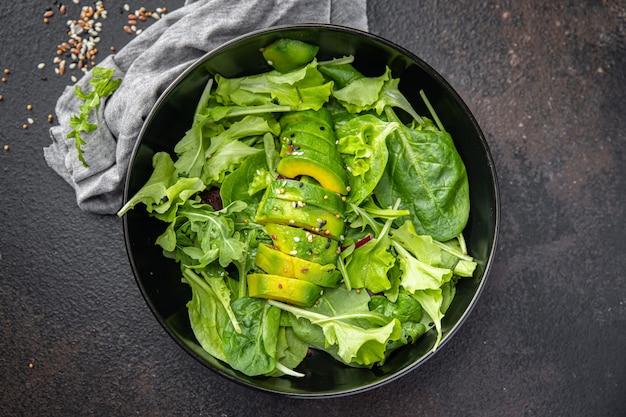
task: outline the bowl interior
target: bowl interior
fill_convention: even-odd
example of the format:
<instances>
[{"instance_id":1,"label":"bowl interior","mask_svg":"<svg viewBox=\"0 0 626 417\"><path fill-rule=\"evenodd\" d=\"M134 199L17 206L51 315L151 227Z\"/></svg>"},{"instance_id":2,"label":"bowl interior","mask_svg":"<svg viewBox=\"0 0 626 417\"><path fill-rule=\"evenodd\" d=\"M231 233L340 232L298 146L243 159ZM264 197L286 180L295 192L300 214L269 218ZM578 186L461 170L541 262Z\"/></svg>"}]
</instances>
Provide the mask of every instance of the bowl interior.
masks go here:
<instances>
[{"instance_id":1,"label":"bowl interior","mask_svg":"<svg viewBox=\"0 0 626 417\"><path fill-rule=\"evenodd\" d=\"M497 183L493 163L484 137L469 110L449 84L427 64L409 52L379 37L349 28L317 24L272 28L252 33L230 42L206 55L180 76L161 97L146 120L133 154L127 177L125 197L129 198L145 183L151 172L151 157L157 151L169 151L173 156L173 147L190 126L196 104L208 79L218 73L229 78L258 73L270 69L259 53L260 48L281 37L304 40L320 46L318 59L323 60L351 54L355 56L355 66L366 75L380 75L387 64L392 69L394 77L401 77L400 88L420 114L429 115L418 93L423 89L436 110L443 124L451 134L466 165L469 178L471 205L470 219L464 233L470 253L479 262L474 278L460 280L455 298L443 321L443 337L439 350L463 321L477 299L484 284L495 248L499 217ZM139 206L124 217L124 228L128 254L137 283L152 312L170 335L188 352L209 368L227 378L250 387L297 397L323 397L343 395L364 390L396 378L413 369L430 357L435 335L431 331L414 344L397 350L383 366L372 369L356 369L341 365L325 354L317 353L307 359L297 370L306 374L305 378L262 378L243 375L205 353L196 341L190 328L186 307L191 295L186 284L181 283L179 266L163 256L154 239L164 231L166 225L149 217Z\"/></svg>"}]
</instances>

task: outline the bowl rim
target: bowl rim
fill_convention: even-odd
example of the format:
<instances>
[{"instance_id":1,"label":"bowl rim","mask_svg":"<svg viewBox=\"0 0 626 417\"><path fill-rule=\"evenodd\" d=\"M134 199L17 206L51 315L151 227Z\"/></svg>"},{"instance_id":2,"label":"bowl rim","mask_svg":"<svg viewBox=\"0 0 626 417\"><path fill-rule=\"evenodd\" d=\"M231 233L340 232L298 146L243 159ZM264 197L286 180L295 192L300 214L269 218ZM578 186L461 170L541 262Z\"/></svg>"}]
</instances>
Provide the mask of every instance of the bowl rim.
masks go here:
<instances>
[{"instance_id":1,"label":"bowl rim","mask_svg":"<svg viewBox=\"0 0 626 417\"><path fill-rule=\"evenodd\" d=\"M259 391L299 399L324 399L341 397L365 392L382 386L399 379L418 368L437 353L452 337L470 315L484 289L492 268L496 254L500 225L500 192L498 179L492 154L483 132L465 101L444 77L428 63L411 51L379 35L352 27L328 23L299 23L277 25L251 31L233 38L205 53L196 59L173 80L158 97L144 121L130 155L123 190L123 202L128 202L131 173L140 146L148 128L163 103L172 91L191 73L201 66L211 57L239 42L261 35L292 30L328 30L348 33L359 36L363 36L392 49L400 53L416 63L445 89L461 108L475 130L481 143L482 150L486 158L493 191L493 219L494 237L488 249L489 254L484 264L484 272L477 287L466 308L454 324L441 339L436 351L430 351L409 365L390 375L365 385L335 392L295 393L282 391L252 384L216 369L185 344L175 332L158 316L156 307L149 297L139 278L140 273L132 256L132 250L129 234L128 216L122 216L126 250L134 278L142 296L156 319L166 332L184 351L211 371L239 385Z\"/></svg>"}]
</instances>

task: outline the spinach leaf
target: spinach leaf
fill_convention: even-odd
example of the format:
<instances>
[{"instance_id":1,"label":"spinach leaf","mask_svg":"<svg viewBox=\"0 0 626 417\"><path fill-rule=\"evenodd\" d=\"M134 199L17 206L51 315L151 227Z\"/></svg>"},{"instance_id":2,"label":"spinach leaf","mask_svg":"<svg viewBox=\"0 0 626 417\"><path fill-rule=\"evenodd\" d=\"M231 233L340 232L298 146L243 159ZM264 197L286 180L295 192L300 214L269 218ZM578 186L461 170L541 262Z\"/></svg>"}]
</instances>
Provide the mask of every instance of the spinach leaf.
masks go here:
<instances>
[{"instance_id":1,"label":"spinach leaf","mask_svg":"<svg viewBox=\"0 0 626 417\"><path fill-rule=\"evenodd\" d=\"M197 280L185 280L192 290L192 298L187 304L189 318L192 330L197 340L204 350L219 360L226 361L226 357L224 353L222 335L222 331L229 320L228 315L222 303L220 303L213 289L207 285L201 285Z\"/></svg>"},{"instance_id":2,"label":"spinach leaf","mask_svg":"<svg viewBox=\"0 0 626 417\"><path fill-rule=\"evenodd\" d=\"M277 368L270 376L279 376L286 374L291 376L302 377L306 375L293 371L304 359L308 353L309 345L296 336L295 332L291 326L281 326L279 330L278 340L276 352Z\"/></svg>"},{"instance_id":3,"label":"spinach leaf","mask_svg":"<svg viewBox=\"0 0 626 417\"><path fill-rule=\"evenodd\" d=\"M260 299L246 297L233 301L232 308L243 331L238 334L231 322L227 322L222 334L224 353L227 361L233 368L251 376L267 374L273 372L276 367L276 353L280 323L281 311Z\"/></svg>"},{"instance_id":4,"label":"spinach leaf","mask_svg":"<svg viewBox=\"0 0 626 417\"><path fill-rule=\"evenodd\" d=\"M435 239L442 241L448 240L460 234L466 225L469 215L469 186L465 166L459 155L449 134L435 129L412 128L401 123L392 109L386 106L385 110L389 120L400 123L401 127L388 137L389 158L385 172L375 191L376 197L383 206L388 206L394 203L396 199L401 198L400 208L409 209L412 214L410 218L419 234L431 235Z\"/></svg>"}]
</instances>

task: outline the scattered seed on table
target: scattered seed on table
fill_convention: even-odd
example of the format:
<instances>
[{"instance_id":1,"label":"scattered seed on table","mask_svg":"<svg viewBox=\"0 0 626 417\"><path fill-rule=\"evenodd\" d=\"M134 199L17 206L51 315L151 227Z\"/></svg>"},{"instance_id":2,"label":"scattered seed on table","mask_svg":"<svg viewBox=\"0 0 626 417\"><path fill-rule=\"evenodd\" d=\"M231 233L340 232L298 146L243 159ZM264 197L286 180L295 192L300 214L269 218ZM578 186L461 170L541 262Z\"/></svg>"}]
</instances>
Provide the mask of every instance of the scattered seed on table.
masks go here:
<instances>
[{"instance_id":1,"label":"scattered seed on table","mask_svg":"<svg viewBox=\"0 0 626 417\"><path fill-rule=\"evenodd\" d=\"M3 149L6 151L9 151L10 147L9 149L9 145L4 145Z\"/></svg>"},{"instance_id":2,"label":"scattered seed on table","mask_svg":"<svg viewBox=\"0 0 626 417\"><path fill-rule=\"evenodd\" d=\"M3 97L1 94L0 96L0 101L4 100L3 99Z\"/></svg>"},{"instance_id":3,"label":"scattered seed on table","mask_svg":"<svg viewBox=\"0 0 626 417\"><path fill-rule=\"evenodd\" d=\"M7 68L8 69L4 69L4 73L7 74L11 73L9 72L11 71Z\"/></svg>"},{"instance_id":4,"label":"scattered seed on table","mask_svg":"<svg viewBox=\"0 0 626 417\"><path fill-rule=\"evenodd\" d=\"M33 118L28 118L27 121L29 124L34 124L34 122L35 122Z\"/></svg>"},{"instance_id":5,"label":"scattered seed on table","mask_svg":"<svg viewBox=\"0 0 626 417\"><path fill-rule=\"evenodd\" d=\"M52 123L53 121L53 115L51 114L49 114L47 118L49 123Z\"/></svg>"},{"instance_id":6,"label":"scattered seed on table","mask_svg":"<svg viewBox=\"0 0 626 417\"><path fill-rule=\"evenodd\" d=\"M44 69L46 65L45 63L41 63L39 64L38 64L37 68L40 69Z\"/></svg>"},{"instance_id":7,"label":"scattered seed on table","mask_svg":"<svg viewBox=\"0 0 626 417\"><path fill-rule=\"evenodd\" d=\"M2 77L0 81L3 83L6 83L7 82L7 78L6 77Z\"/></svg>"},{"instance_id":8,"label":"scattered seed on table","mask_svg":"<svg viewBox=\"0 0 626 417\"><path fill-rule=\"evenodd\" d=\"M28 111L32 110L33 106L30 104L27 105L27 110L30 110Z\"/></svg>"},{"instance_id":9,"label":"scattered seed on table","mask_svg":"<svg viewBox=\"0 0 626 417\"><path fill-rule=\"evenodd\" d=\"M23 124L22 127L23 129L27 129L28 127L28 125L27 124Z\"/></svg>"}]
</instances>

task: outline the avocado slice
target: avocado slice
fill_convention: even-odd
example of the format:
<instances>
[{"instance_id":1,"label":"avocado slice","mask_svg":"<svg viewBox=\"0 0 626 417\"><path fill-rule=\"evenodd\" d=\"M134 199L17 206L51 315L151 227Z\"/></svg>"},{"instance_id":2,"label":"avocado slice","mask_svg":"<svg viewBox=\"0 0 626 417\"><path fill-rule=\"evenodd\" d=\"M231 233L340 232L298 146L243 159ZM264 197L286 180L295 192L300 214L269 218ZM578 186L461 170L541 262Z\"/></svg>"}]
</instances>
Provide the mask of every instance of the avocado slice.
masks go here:
<instances>
[{"instance_id":1,"label":"avocado slice","mask_svg":"<svg viewBox=\"0 0 626 417\"><path fill-rule=\"evenodd\" d=\"M347 179L346 172L343 166L323 153L312 149L305 148L301 148L296 154L292 153L281 158L277 167L277 172L282 175L289 178L294 178L301 175L305 175L311 177L317 181L322 187L339 194L346 195L348 191L347 186Z\"/></svg>"},{"instance_id":2,"label":"avocado slice","mask_svg":"<svg viewBox=\"0 0 626 417\"><path fill-rule=\"evenodd\" d=\"M323 141L334 147L336 146L336 137L332 129L326 126L325 124L315 120L302 120L288 125L281 131L281 138L284 140L289 140L296 141L302 136L314 138L318 141Z\"/></svg>"},{"instance_id":3,"label":"avocado slice","mask_svg":"<svg viewBox=\"0 0 626 417\"><path fill-rule=\"evenodd\" d=\"M338 214L342 217L345 212L345 204L341 196L318 185L289 179L282 179L271 181L267 194L275 198L298 202L298 205L312 205L323 208L334 214Z\"/></svg>"},{"instance_id":4,"label":"avocado slice","mask_svg":"<svg viewBox=\"0 0 626 417\"><path fill-rule=\"evenodd\" d=\"M262 224L274 223L304 228L317 234L337 240L342 241L345 228L345 223L341 217L325 209L312 205L307 205L303 207L298 206L297 202L279 199L268 195L267 192L259 205L256 216L256 222Z\"/></svg>"},{"instance_id":5,"label":"avocado slice","mask_svg":"<svg viewBox=\"0 0 626 417\"><path fill-rule=\"evenodd\" d=\"M264 227L266 233L271 237L274 248L284 253L313 262L321 264L335 264L340 250L338 241L298 228L272 223L268 223Z\"/></svg>"},{"instance_id":6,"label":"avocado slice","mask_svg":"<svg viewBox=\"0 0 626 417\"><path fill-rule=\"evenodd\" d=\"M252 273L247 275L248 292L251 297L277 300L303 307L308 307L312 306L322 293L322 287L307 281L275 275L267 274Z\"/></svg>"},{"instance_id":7,"label":"avocado slice","mask_svg":"<svg viewBox=\"0 0 626 417\"><path fill-rule=\"evenodd\" d=\"M318 126L325 126L328 130L333 131L334 122L331 113L323 106L320 110L313 110L311 109L286 113L280 118L279 122L282 129L291 124L306 120L314 121L320 125Z\"/></svg>"},{"instance_id":8,"label":"avocado slice","mask_svg":"<svg viewBox=\"0 0 626 417\"><path fill-rule=\"evenodd\" d=\"M305 65L312 61L317 54L319 47L305 42L293 39L286 39L282 38L275 41L266 47L261 49L261 53L266 61L279 72L285 73Z\"/></svg>"},{"instance_id":9,"label":"avocado slice","mask_svg":"<svg viewBox=\"0 0 626 417\"><path fill-rule=\"evenodd\" d=\"M331 287L335 288L340 284L342 276L340 272L333 263L324 265L312 262L293 256L284 253L265 244L260 244L257 249L257 254L255 260L255 264L264 271L269 274L290 277L307 281L323 287Z\"/></svg>"}]
</instances>

